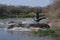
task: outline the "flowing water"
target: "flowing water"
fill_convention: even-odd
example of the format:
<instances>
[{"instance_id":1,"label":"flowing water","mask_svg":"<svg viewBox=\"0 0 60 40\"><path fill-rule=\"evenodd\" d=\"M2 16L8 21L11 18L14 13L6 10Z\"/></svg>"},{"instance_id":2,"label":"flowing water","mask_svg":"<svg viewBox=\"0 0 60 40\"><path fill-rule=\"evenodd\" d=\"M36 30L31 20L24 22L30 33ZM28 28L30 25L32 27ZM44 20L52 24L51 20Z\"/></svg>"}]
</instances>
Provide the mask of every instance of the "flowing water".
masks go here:
<instances>
[{"instance_id":1,"label":"flowing water","mask_svg":"<svg viewBox=\"0 0 60 40\"><path fill-rule=\"evenodd\" d=\"M30 18L24 18L16 19L18 18L15 18L11 19L0 19L0 40L56 40L56 38L55 37L47 36L41 36L43 37L37 36L35 35L30 32L23 32L17 31L13 31L3 30L6 28L7 24L9 21L13 21L13 20L18 22L21 21L25 21L27 22L34 21ZM28 21L26 21L26 20L27 20ZM58 38L57 37L57 39L58 39Z\"/></svg>"}]
</instances>

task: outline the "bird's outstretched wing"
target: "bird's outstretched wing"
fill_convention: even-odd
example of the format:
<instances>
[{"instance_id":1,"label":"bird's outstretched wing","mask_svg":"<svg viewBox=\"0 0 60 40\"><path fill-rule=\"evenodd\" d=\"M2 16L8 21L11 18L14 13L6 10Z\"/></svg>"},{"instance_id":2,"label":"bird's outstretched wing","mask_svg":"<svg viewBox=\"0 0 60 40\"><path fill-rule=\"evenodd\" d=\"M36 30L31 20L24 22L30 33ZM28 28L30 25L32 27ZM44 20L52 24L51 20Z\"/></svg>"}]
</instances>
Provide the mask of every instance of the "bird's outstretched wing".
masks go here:
<instances>
[{"instance_id":1,"label":"bird's outstretched wing","mask_svg":"<svg viewBox=\"0 0 60 40\"><path fill-rule=\"evenodd\" d=\"M38 22L43 19L46 19L46 17L41 17L38 19L35 18L34 21Z\"/></svg>"},{"instance_id":2,"label":"bird's outstretched wing","mask_svg":"<svg viewBox=\"0 0 60 40\"><path fill-rule=\"evenodd\" d=\"M46 17L41 17L40 16L39 21L43 19L46 19Z\"/></svg>"}]
</instances>

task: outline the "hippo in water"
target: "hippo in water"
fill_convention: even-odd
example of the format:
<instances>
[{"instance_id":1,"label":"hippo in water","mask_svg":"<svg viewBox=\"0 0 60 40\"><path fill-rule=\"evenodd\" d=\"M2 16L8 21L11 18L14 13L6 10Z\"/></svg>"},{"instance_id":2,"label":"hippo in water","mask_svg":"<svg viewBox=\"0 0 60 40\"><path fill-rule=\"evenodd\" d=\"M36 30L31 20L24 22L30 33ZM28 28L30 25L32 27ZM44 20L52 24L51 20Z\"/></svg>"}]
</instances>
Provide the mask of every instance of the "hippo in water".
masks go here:
<instances>
[{"instance_id":1,"label":"hippo in water","mask_svg":"<svg viewBox=\"0 0 60 40\"><path fill-rule=\"evenodd\" d=\"M7 27L7 29L11 29L15 27L15 25L9 25L11 26Z\"/></svg>"},{"instance_id":2,"label":"hippo in water","mask_svg":"<svg viewBox=\"0 0 60 40\"><path fill-rule=\"evenodd\" d=\"M47 24L42 23L38 24L30 24L29 27L35 27L44 28L49 29L51 27Z\"/></svg>"}]
</instances>

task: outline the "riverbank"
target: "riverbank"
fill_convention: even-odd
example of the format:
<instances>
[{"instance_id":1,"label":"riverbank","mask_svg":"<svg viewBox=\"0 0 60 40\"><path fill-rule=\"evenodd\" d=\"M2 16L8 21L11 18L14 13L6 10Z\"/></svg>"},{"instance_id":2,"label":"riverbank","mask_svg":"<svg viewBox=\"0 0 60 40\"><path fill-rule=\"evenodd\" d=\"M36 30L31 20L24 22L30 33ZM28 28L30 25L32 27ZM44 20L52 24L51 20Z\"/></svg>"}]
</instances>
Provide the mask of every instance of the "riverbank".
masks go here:
<instances>
[{"instance_id":1,"label":"riverbank","mask_svg":"<svg viewBox=\"0 0 60 40\"><path fill-rule=\"evenodd\" d=\"M34 31L33 33L39 36L50 36L55 37L60 36L60 30L37 30L39 31Z\"/></svg>"}]
</instances>

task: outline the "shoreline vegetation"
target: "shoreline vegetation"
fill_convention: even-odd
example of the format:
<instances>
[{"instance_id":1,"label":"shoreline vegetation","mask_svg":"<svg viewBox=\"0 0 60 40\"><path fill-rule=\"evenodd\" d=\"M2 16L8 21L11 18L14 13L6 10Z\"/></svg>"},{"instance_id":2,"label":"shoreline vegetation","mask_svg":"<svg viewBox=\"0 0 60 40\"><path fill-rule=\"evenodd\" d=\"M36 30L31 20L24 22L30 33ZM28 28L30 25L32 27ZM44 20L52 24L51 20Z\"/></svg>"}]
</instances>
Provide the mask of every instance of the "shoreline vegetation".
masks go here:
<instances>
[{"instance_id":1,"label":"shoreline vegetation","mask_svg":"<svg viewBox=\"0 0 60 40\"><path fill-rule=\"evenodd\" d=\"M60 36L60 30L40 30L32 32L36 35L41 36L50 36L55 37Z\"/></svg>"},{"instance_id":2,"label":"shoreline vegetation","mask_svg":"<svg viewBox=\"0 0 60 40\"><path fill-rule=\"evenodd\" d=\"M18 5L20 6L8 5L6 5L0 4L0 16L1 20L3 18L25 18L29 17L27 18L35 17L35 13L37 12L41 15L39 16L47 16L44 14L46 13L42 11L43 9L43 7L35 7L23 6Z\"/></svg>"},{"instance_id":3,"label":"shoreline vegetation","mask_svg":"<svg viewBox=\"0 0 60 40\"><path fill-rule=\"evenodd\" d=\"M1 16L0 19L9 18L31 18L35 17L35 13L30 13L26 14L22 14L16 15L17 14L12 14L8 16ZM40 18L41 17L45 17L47 15L44 13L39 13Z\"/></svg>"}]
</instances>

